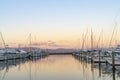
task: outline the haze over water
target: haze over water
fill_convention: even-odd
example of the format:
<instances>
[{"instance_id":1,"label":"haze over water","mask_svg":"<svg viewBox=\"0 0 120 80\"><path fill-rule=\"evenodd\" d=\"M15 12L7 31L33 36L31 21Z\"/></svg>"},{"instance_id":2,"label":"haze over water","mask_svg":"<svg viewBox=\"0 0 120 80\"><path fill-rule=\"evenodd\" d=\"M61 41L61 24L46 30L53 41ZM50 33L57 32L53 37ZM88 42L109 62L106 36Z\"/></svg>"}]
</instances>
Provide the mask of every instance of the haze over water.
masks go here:
<instances>
[{"instance_id":1,"label":"haze over water","mask_svg":"<svg viewBox=\"0 0 120 80\"><path fill-rule=\"evenodd\" d=\"M0 72L0 80L113 80L113 76L111 71L111 73L105 73L105 71L101 69L101 71L98 70L100 69L96 66L95 68L95 65L93 66L92 67L90 63L82 62L80 61L71 55L50 55L50 56L40 59L35 60L35 59L31 61L32 60L25 61L27 60L16 60L10 61L6 64L7 63L0 63L1 64L0 67L1 67ZM119 80L120 78L116 73L116 80Z\"/></svg>"}]
</instances>

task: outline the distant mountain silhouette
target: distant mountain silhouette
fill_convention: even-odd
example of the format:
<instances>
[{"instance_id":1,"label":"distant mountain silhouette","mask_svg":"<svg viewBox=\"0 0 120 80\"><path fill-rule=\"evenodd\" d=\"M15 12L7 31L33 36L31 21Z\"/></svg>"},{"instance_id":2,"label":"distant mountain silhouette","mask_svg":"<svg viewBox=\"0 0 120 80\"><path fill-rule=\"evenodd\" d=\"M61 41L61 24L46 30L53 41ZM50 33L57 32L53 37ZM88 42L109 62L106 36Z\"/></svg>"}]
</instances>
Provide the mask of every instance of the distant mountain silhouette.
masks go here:
<instances>
[{"instance_id":1,"label":"distant mountain silhouette","mask_svg":"<svg viewBox=\"0 0 120 80\"><path fill-rule=\"evenodd\" d=\"M47 49L47 52L52 53L66 53L75 52L77 50L75 49L67 49L63 48L60 48L56 49Z\"/></svg>"}]
</instances>

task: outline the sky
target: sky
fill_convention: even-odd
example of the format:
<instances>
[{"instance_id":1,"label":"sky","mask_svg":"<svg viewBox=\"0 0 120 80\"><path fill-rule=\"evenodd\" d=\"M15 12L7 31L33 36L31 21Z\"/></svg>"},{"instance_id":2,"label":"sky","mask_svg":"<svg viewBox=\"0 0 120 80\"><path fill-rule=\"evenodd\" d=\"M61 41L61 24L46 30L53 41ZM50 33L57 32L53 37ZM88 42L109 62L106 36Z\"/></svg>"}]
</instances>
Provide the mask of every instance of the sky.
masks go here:
<instances>
[{"instance_id":1,"label":"sky","mask_svg":"<svg viewBox=\"0 0 120 80\"><path fill-rule=\"evenodd\" d=\"M86 37L85 43L86 47L90 47L90 42L91 44L90 38L91 34L90 36L91 29L92 29L94 36L94 44L96 45L99 38L99 33L100 35L101 30L103 30L103 35L99 45L103 45L101 47L107 47L111 38L112 33L116 20L117 24L116 32L114 35L113 40L113 44L115 43L119 44L120 41L119 36L119 27L120 15L119 15L115 18L116 15L119 14L120 9L120 0L0 0L0 33L1 31L4 38L6 44L9 44L9 46L14 46L20 44L25 44L25 45L29 43L29 36L30 32L32 36L32 41L33 45L38 46L50 48L80 48L82 44L83 40L83 38L87 33L87 39ZM2 45L2 40L0 40L0 44Z\"/></svg>"}]
</instances>

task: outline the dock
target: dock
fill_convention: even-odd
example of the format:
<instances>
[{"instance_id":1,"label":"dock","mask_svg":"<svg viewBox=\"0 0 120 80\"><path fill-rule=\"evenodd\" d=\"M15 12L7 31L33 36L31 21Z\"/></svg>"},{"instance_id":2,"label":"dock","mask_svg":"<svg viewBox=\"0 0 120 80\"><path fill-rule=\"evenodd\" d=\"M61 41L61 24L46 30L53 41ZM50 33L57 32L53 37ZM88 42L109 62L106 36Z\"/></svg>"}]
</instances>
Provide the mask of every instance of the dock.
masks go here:
<instances>
[{"instance_id":1,"label":"dock","mask_svg":"<svg viewBox=\"0 0 120 80\"><path fill-rule=\"evenodd\" d=\"M97 58L92 58L92 61L95 63L100 63L98 62L102 63L106 63L107 61L104 59L100 59L100 60Z\"/></svg>"},{"instance_id":2,"label":"dock","mask_svg":"<svg viewBox=\"0 0 120 80\"><path fill-rule=\"evenodd\" d=\"M115 64L113 65L117 66L120 66L120 60L115 60ZM107 61L111 66L112 64L112 59L108 59Z\"/></svg>"}]
</instances>

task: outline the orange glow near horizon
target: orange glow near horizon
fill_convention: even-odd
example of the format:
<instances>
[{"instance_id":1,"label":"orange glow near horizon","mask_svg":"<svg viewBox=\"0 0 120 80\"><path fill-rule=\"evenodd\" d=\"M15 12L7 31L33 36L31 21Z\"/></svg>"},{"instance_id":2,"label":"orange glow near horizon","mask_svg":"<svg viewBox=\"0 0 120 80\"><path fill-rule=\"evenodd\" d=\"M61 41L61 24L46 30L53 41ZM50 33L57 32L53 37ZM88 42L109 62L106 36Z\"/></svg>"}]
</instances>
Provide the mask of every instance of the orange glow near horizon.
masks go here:
<instances>
[{"instance_id":1,"label":"orange glow near horizon","mask_svg":"<svg viewBox=\"0 0 120 80\"><path fill-rule=\"evenodd\" d=\"M40 32L32 34L31 41L32 39L32 44L37 45L37 47L46 48L50 48L54 49L55 48L69 48L80 49L82 47L83 39L83 34L85 37L86 32L85 30L80 33L78 29L78 32L77 30L69 31L68 29L68 32L63 30L63 33L62 31L56 32L56 31L45 33L47 34L44 34ZM5 33L3 34L5 42L10 46L14 47L18 47L18 46L20 43L22 47L30 45L29 44L29 34L25 33L21 33L20 35L20 31L18 34L14 32L15 33L11 33L9 34ZM99 47L108 47L109 45L109 44L111 37L112 33L109 33L109 36L108 33L108 32L103 31L103 35L99 36L100 34L100 29L99 32L94 30L93 33L93 47L96 48L98 44L98 48ZM84 48L91 48L91 33L89 29L87 32L87 33L85 41ZM114 34L111 44L112 45L110 46L115 45L120 43L120 41L118 33L120 32L117 32L117 34ZM100 36L100 42L98 43L98 40Z\"/></svg>"}]
</instances>

